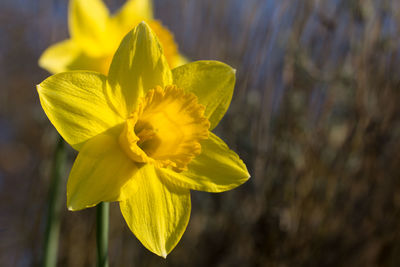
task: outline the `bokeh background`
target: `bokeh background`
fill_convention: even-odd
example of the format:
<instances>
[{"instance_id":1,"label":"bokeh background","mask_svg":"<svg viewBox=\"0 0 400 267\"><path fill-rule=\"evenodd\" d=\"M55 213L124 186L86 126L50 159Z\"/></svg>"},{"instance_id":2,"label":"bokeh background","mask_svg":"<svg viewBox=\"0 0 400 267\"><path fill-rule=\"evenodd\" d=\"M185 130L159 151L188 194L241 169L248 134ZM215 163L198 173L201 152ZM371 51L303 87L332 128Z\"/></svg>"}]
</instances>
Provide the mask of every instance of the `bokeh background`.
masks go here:
<instances>
[{"instance_id":1,"label":"bokeh background","mask_svg":"<svg viewBox=\"0 0 400 267\"><path fill-rule=\"evenodd\" d=\"M182 52L191 60L214 59L228 63L237 69L237 83L232 103L227 114L216 131L246 162L252 177L246 184L232 191L219 194L192 192L192 213L188 228L175 250L165 260L148 252L127 228L116 204L111 204L110 245L110 266L400 266L400 42L400 0L378 0L155 0L155 15L173 32ZM51 164L57 136L41 108L35 86L50 75L37 66L38 57L47 46L68 37L66 0L0 0L0 266L38 266L42 255ZM95 209L71 213L63 208L58 266L94 266L96 261L95 244ZM124 0L107 0L108 7L115 12ZM77 153L69 149L67 172Z\"/></svg>"}]
</instances>

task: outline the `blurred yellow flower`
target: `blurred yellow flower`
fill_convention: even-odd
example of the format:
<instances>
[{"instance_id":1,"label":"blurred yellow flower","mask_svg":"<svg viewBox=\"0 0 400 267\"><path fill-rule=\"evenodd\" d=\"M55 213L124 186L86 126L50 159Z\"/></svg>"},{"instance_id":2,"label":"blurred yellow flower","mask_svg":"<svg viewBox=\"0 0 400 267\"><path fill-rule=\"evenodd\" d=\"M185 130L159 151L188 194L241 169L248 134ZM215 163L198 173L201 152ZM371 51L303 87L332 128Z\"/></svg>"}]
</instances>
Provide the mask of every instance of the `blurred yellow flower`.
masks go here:
<instances>
[{"instance_id":1,"label":"blurred yellow flower","mask_svg":"<svg viewBox=\"0 0 400 267\"><path fill-rule=\"evenodd\" d=\"M146 21L157 35L164 49L165 56L171 68L173 68L186 63L185 58L179 54L173 35L158 21L154 19L152 9L152 0L128 0L122 8L114 15L110 16L108 9L101 0L71 0L69 8L69 29L71 38L60 42L49 47L42 55L39 60L39 65L51 73L56 73L74 70L90 70L99 72L107 75L112 58L122 39L132 28L142 21Z\"/></svg>"},{"instance_id":2,"label":"blurred yellow flower","mask_svg":"<svg viewBox=\"0 0 400 267\"><path fill-rule=\"evenodd\" d=\"M200 61L187 64L171 70L167 62L158 39L147 24L143 22L125 36L113 59L108 76L95 72L79 71L59 73L48 78L37 87L42 107L50 120L64 139L79 152L70 174L67 187L67 205L70 210L78 210L94 206L100 202L119 201L121 211L131 230L147 249L165 258L177 244L187 226L191 210L190 189L212 192L220 192L232 189L248 180L249 174L244 163L223 141L210 131L218 124L230 104L235 81L235 71L227 65L216 61Z\"/></svg>"}]
</instances>

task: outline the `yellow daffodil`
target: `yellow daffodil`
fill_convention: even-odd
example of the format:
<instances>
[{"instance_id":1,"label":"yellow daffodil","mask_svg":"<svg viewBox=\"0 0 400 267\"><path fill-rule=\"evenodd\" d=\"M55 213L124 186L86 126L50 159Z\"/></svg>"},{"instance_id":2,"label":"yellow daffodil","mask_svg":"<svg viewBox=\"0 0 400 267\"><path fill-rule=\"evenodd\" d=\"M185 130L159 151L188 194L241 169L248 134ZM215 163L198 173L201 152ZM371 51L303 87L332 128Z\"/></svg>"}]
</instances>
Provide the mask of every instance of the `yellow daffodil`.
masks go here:
<instances>
[{"instance_id":1,"label":"yellow daffodil","mask_svg":"<svg viewBox=\"0 0 400 267\"><path fill-rule=\"evenodd\" d=\"M177 46L171 33L158 21L153 18L152 5L151 0L128 0L125 4L115 15L111 16L105 4L100 0L71 0L69 8L69 29L71 38L60 42L48 48L43 54L39 60L39 65L51 73L56 73L74 70L93 70L107 75L112 58L122 39L132 28L142 21L146 21L157 35L164 49L164 53L168 63L172 69L187 62L178 52Z\"/></svg>"},{"instance_id":2,"label":"yellow daffodil","mask_svg":"<svg viewBox=\"0 0 400 267\"><path fill-rule=\"evenodd\" d=\"M171 70L158 40L148 25L142 22L125 37L113 58L108 77L96 72L84 71L65 72L51 76L37 86L41 104L47 116L64 139L79 152L70 174L67 186L67 205L70 210L78 210L94 206L100 202L119 201L121 212L131 230L146 248L164 258L178 243L188 223L191 208L190 189L212 192L220 192L232 189L248 180L249 174L244 163L221 139L211 132L224 115L231 101L235 80L235 71L227 65L216 61L200 61L187 64Z\"/></svg>"}]
</instances>

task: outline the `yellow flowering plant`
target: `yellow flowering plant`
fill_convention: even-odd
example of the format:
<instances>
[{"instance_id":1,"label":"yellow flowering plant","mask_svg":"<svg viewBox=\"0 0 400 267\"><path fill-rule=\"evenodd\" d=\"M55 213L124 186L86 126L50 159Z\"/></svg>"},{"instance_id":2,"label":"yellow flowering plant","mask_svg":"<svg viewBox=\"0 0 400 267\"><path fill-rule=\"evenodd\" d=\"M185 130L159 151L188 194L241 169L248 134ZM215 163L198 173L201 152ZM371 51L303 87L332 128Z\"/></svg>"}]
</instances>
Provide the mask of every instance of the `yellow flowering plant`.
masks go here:
<instances>
[{"instance_id":1,"label":"yellow flowering plant","mask_svg":"<svg viewBox=\"0 0 400 267\"><path fill-rule=\"evenodd\" d=\"M178 53L178 49L171 32L162 25L160 21L153 19L152 0L129 0L113 15L111 15L105 4L100 0L71 0L69 6L69 30L71 38L55 44L46 49L39 60L39 65L51 73L56 73L74 70L93 70L107 75L112 58L122 39L132 28L142 21L146 21L157 35L164 49L164 54L171 68L173 68L186 63L186 59Z\"/></svg>"},{"instance_id":2,"label":"yellow flowering plant","mask_svg":"<svg viewBox=\"0 0 400 267\"><path fill-rule=\"evenodd\" d=\"M41 104L47 116L63 138L79 152L71 170L67 186L67 205L70 210L79 210L95 206L101 202L118 201L123 216L130 229L146 248L164 258L175 247L187 227L191 209L190 190L220 192L232 189L247 181L250 176L244 163L221 139L211 132L223 117L231 101L235 80L235 70L223 63L215 61L199 61L186 64L171 70L158 39L147 23L142 22L126 35L114 56L107 76L100 73L88 71L74 71L61 73L51 76L37 86Z\"/></svg>"}]
</instances>

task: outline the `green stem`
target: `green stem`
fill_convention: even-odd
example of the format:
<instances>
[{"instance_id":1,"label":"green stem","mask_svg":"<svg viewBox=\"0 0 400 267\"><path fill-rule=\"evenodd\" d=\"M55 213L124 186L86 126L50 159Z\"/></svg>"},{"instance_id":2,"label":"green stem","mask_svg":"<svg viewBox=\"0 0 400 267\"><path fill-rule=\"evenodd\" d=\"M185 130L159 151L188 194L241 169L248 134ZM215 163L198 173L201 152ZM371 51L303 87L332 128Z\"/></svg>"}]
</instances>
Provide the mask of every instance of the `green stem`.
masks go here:
<instances>
[{"instance_id":1,"label":"green stem","mask_svg":"<svg viewBox=\"0 0 400 267\"><path fill-rule=\"evenodd\" d=\"M47 221L44 244L44 255L42 260L43 262L42 266L47 267L51 267L56 266L59 238L60 220L60 216L62 205L64 198L64 194L62 194L63 182L62 184L65 167L66 157L65 143L60 136L58 140L54 155L54 159L52 169L52 177L51 184L49 190L48 208Z\"/></svg>"},{"instance_id":2,"label":"green stem","mask_svg":"<svg viewBox=\"0 0 400 267\"><path fill-rule=\"evenodd\" d=\"M108 267L108 240L109 218L109 203L101 202L101 203L97 205L97 215L96 213L97 221L97 228L96 232L97 238L97 257L98 267Z\"/></svg>"}]
</instances>

